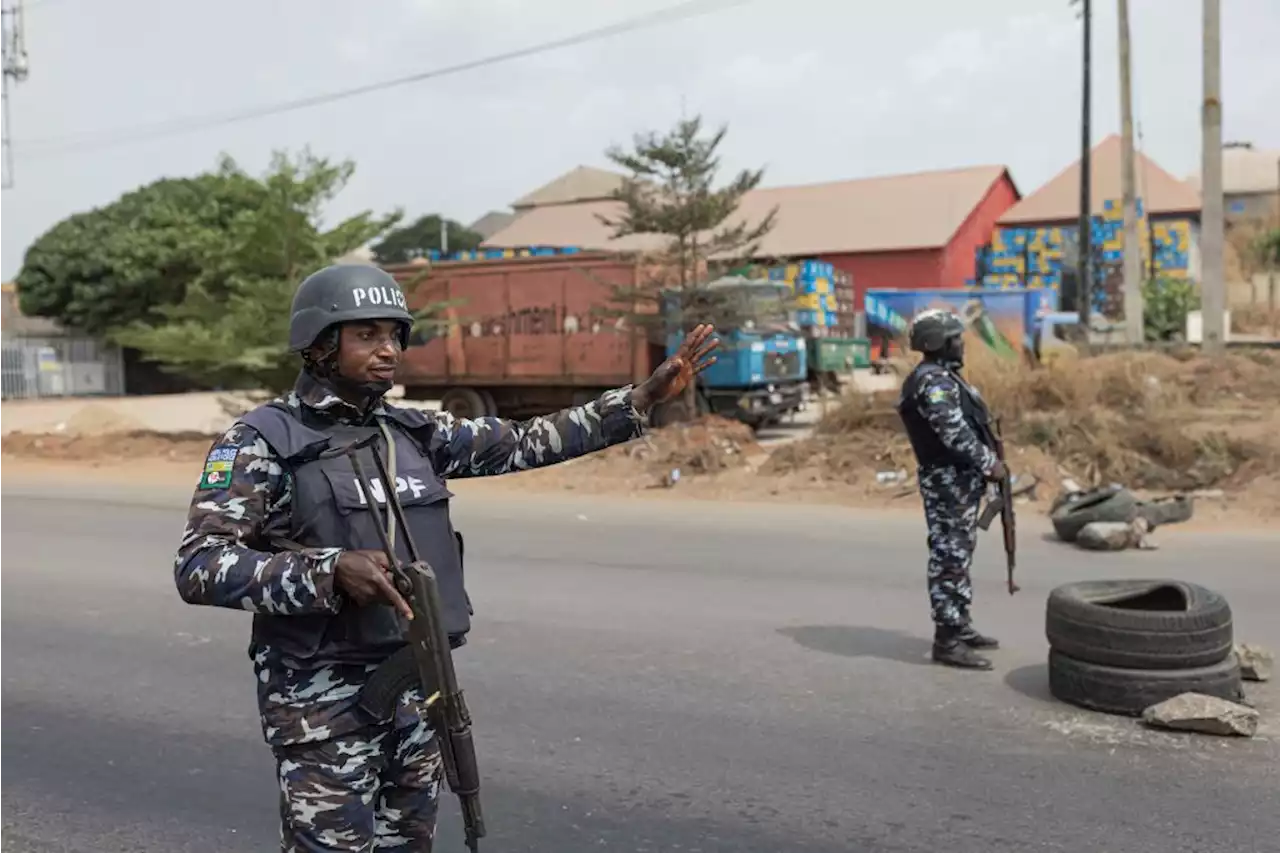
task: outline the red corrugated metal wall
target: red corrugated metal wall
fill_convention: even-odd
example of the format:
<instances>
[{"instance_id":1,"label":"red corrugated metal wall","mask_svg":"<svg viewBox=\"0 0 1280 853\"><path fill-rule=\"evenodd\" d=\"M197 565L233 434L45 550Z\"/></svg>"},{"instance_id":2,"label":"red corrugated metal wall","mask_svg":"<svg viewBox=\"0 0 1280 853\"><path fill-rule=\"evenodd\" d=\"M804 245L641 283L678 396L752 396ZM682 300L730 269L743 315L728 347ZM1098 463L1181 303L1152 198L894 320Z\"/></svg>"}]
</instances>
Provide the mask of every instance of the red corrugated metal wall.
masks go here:
<instances>
[{"instance_id":1,"label":"red corrugated metal wall","mask_svg":"<svg viewBox=\"0 0 1280 853\"><path fill-rule=\"evenodd\" d=\"M878 288L911 289L960 288L975 275L975 251L990 240L996 220L1018 201L1020 195L1006 171L991 187L986 195L970 214L945 248L849 254L825 254L819 257L854 277L856 310L862 311L865 290Z\"/></svg>"},{"instance_id":2,"label":"red corrugated metal wall","mask_svg":"<svg viewBox=\"0 0 1280 853\"><path fill-rule=\"evenodd\" d=\"M941 287L950 288L964 287L966 282L975 278L975 255L977 250L991 240L997 220L1019 200L1019 194L1008 173L1004 172L999 180L994 183L984 198L960 227L944 251L942 266Z\"/></svg>"},{"instance_id":3,"label":"red corrugated metal wall","mask_svg":"<svg viewBox=\"0 0 1280 853\"><path fill-rule=\"evenodd\" d=\"M940 250L916 250L909 251L822 255L821 259L832 264L835 268L852 275L855 292L855 310L863 311L865 290L878 288L915 289L937 287L943 264L944 252Z\"/></svg>"}]
</instances>

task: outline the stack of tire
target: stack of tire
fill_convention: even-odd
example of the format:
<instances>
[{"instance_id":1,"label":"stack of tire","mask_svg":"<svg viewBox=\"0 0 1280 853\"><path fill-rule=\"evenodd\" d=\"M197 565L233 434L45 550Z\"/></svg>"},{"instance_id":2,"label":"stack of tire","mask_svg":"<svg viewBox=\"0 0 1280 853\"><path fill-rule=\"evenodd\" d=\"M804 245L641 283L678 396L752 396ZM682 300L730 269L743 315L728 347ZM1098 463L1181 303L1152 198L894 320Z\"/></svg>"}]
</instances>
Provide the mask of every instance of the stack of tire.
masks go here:
<instances>
[{"instance_id":1,"label":"stack of tire","mask_svg":"<svg viewBox=\"0 0 1280 853\"><path fill-rule=\"evenodd\" d=\"M1139 716L1145 708L1189 691L1235 701L1243 699L1240 667L1233 650L1232 614L1227 600L1216 592L1194 584L1169 580L1103 580L1069 583L1052 590L1046 606L1046 635L1050 648L1048 668L1050 693L1061 701L1088 709L1118 715Z\"/></svg>"},{"instance_id":2,"label":"stack of tire","mask_svg":"<svg viewBox=\"0 0 1280 853\"><path fill-rule=\"evenodd\" d=\"M1193 499L1184 495L1147 501L1139 500L1132 492L1118 484L1111 485L1064 495L1051 507L1050 518L1056 534L1062 541L1074 542L1082 529L1089 524L1097 522L1130 522L1141 516L1146 520L1151 530L1161 526L1183 522L1191 518L1193 511Z\"/></svg>"}]
</instances>

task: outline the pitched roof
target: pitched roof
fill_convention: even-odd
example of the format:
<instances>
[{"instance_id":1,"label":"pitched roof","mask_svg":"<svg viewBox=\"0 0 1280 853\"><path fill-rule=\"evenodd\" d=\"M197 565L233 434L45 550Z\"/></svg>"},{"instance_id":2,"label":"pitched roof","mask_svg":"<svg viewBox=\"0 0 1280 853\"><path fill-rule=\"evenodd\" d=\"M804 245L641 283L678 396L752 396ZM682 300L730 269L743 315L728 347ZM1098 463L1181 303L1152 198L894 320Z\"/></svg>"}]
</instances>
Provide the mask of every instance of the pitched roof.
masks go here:
<instances>
[{"instance_id":1,"label":"pitched roof","mask_svg":"<svg viewBox=\"0 0 1280 853\"><path fill-rule=\"evenodd\" d=\"M64 327L50 318L28 316L22 313L19 304L16 282L4 282L0 289L0 327L8 334L20 336L59 336L65 333Z\"/></svg>"},{"instance_id":2,"label":"pitched roof","mask_svg":"<svg viewBox=\"0 0 1280 853\"><path fill-rule=\"evenodd\" d=\"M1229 195L1259 193L1272 193L1280 190L1280 150L1233 148L1223 150L1223 169L1222 176L1224 193ZM1187 178L1186 182L1198 192L1200 188L1200 176L1198 172Z\"/></svg>"},{"instance_id":3,"label":"pitched roof","mask_svg":"<svg viewBox=\"0 0 1280 853\"><path fill-rule=\"evenodd\" d=\"M778 209L776 224L761 243L760 256L789 257L827 253L850 253L944 247L997 181L1007 174L1002 165L966 168L798 186L757 189L744 196L736 216L752 223L760 222L775 205ZM507 227L486 240L483 246L497 248L536 246L565 247L611 251L647 251L664 244L664 237L642 234L615 241L596 215L617 216L623 205L611 199L529 208Z\"/></svg>"},{"instance_id":4,"label":"pitched roof","mask_svg":"<svg viewBox=\"0 0 1280 853\"><path fill-rule=\"evenodd\" d=\"M1029 194L997 220L999 225L1064 221L1077 219L1079 215L1080 162L1076 161L1040 188ZM1135 152L1135 167L1138 192L1147 213L1161 214L1199 212L1201 205L1198 191L1172 175L1140 152ZM1096 145L1091 152L1091 206L1093 215L1103 214L1105 201L1121 199L1121 137L1113 133Z\"/></svg>"},{"instance_id":5,"label":"pitched roof","mask_svg":"<svg viewBox=\"0 0 1280 853\"><path fill-rule=\"evenodd\" d=\"M517 216L513 213L498 211L490 211L467 226L469 230L478 234L483 238L487 238L509 225Z\"/></svg>"},{"instance_id":6,"label":"pitched roof","mask_svg":"<svg viewBox=\"0 0 1280 853\"><path fill-rule=\"evenodd\" d=\"M606 170L582 165L529 193L512 203L512 207L518 211L533 207L607 199L623 183L623 176Z\"/></svg>"}]
</instances>

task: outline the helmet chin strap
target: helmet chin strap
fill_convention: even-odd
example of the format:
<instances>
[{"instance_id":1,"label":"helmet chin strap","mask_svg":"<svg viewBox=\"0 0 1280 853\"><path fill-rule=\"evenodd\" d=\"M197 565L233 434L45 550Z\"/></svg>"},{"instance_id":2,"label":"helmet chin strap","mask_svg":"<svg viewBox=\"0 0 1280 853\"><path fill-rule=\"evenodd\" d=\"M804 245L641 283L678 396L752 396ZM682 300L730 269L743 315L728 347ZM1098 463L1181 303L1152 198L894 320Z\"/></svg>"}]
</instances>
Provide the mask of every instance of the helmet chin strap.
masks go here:
<instances>
[{"instance_id":1,"label":"helmet chin strap","mask_svg":"<svg viewBox=\"0 0 1280 853\"><path fill-rule=\"evenodd\" d=\"M344 399L355 404L362 409L366 408L375 403L387 394L393 386L393 382L388 380L368 381L356 381L340 375L335 370L329 374L325 381Z\"/></svg>"},{"instance_id":2,"label":"helmet chin strap","mask_svg":"<svg viewBox=\"0 0 1280 853\"><path fill-rule=\"evenodd\" d=\"M338 370L336 353L331 355L322 362L307 362L304 367L314 378L328 386L342 399L362 410L367 409L385 396L393 386L393 382L389 380L358 381L341 375Z\"/></svg>"},{"instance_id":3,"label":"helmet chin strap","mask_svg":"<svg viewBox=\"0 0 1280 853\"><path fill-rule=\"evenodd\" d=\"M957 370L963 367L964 362L962 348L956 344L955 339L948 339L941 350L929 354L930 360L949 369Z\"/></svg>"}]
</instances>

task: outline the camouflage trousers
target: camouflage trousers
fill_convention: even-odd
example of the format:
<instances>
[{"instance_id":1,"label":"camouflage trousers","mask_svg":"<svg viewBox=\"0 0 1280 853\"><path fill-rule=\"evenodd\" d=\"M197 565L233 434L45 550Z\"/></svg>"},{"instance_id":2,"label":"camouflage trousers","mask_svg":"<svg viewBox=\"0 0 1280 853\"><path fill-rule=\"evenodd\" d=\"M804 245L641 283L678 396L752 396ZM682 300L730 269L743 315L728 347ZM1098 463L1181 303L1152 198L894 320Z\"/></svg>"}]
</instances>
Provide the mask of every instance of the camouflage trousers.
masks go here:
<instances>
[{"instance_id":1,"label":"camouflage trousers","mask_svg":"<svg viewBox=\"0 0 1280 853\"><path fill-rule=\"evenodd\" d=\"M973 594L970 576L970 570L977 541L977 519L986 481L976 469L938 466L919 469L919 482L928 530L929 557L927 570L928 590L933 621L942 633L957 633L969 624L969 611Z\"/></svg>"},{"instance_id":2,"label":"camouflage trousers","mask_svg":"<svg viewBox=\"0 0 1280 853\"><path fill-rule=\"evenodd\" d=\"M438 743L425 718L413 725L398 729L390 725L372 726L332 740L274 748L281 791L281 853L351 853L377 850L404 853L432 850L442 769Z\"/></svg>"}]
</instances>

